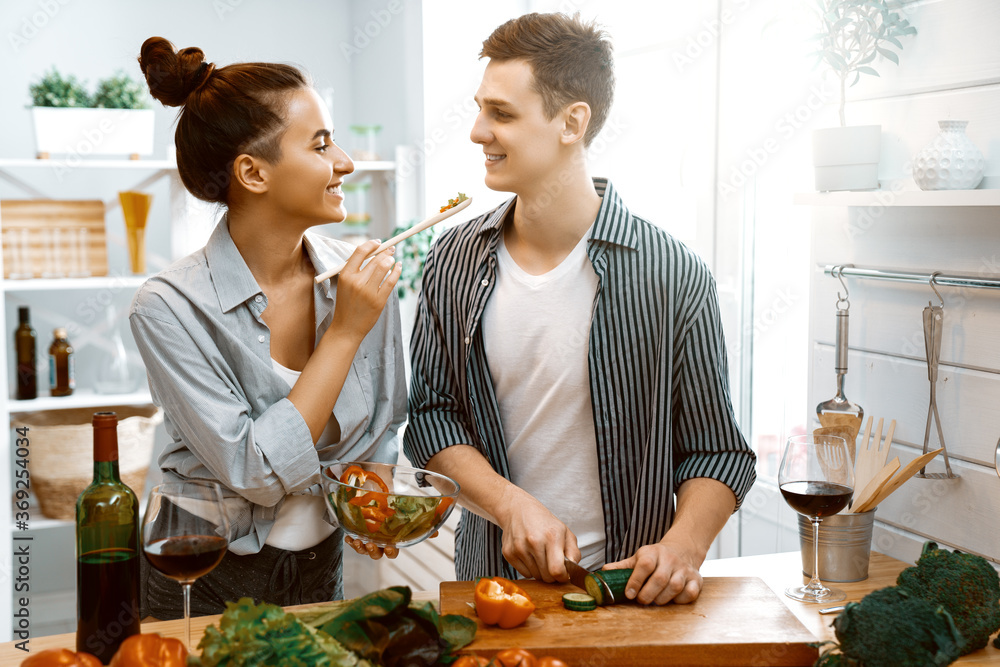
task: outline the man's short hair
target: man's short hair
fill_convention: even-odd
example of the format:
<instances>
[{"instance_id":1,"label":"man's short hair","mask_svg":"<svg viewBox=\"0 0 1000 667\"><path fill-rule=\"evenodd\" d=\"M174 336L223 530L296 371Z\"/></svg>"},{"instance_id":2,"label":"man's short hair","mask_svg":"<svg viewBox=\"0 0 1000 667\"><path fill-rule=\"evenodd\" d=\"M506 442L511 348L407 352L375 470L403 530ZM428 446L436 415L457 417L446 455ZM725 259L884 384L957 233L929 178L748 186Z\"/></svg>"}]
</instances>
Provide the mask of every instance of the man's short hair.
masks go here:
<instances>
[{"instance_id":1,"label":"man's short hair","mask_svg":"<svg viewBox=\"0 0 1000 667\"><path fill-rule=\"evenodd\" d=\"M588 146L601 130L612 106L615 82L611 42L609 36L594 22L583 22L578 14L572 17L559 13L530 13L508 21L499 27L484 41L480 56L503 62L518 59L526 61L532 69L535 89L542 97L544 113L550 119L569 104L580 101L586 102L591 108L591 119L584 138L584 145Z\"/></svg>"}]
</instances>

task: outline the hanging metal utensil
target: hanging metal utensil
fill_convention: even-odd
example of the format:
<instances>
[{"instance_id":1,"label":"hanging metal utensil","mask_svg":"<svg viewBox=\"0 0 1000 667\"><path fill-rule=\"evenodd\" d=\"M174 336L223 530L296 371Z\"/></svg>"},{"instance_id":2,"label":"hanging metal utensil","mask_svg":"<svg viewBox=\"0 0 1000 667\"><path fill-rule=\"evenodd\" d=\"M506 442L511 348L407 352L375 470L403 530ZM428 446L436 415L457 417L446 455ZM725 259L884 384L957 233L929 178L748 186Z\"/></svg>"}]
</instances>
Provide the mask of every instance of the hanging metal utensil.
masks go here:
<instances>
[{"instance_id":1,"label":"hanging metal utensil","mask_svg":"<svg viewBox=\"0 0 1000 667\"><path fill-rule=\"evenodd\" d=\"M837 392L835 398L817 404L816 412L822 426L834 425L846 417L851 424L857 426L854 428L855 438L863 420L864 412L862 407L848 400L844 391L845 377L848 371L848 346L849 324L849 292L843 277L843 265L833 270L833 274L840 279L846 295L837 294L836 346L835 369L837 376ZM848 443L853 454L854 448L852 443Z\"/></svg>"},{"instance_id":2,"label":"hanging metal utensil","mask_svg":"<svg viewBox=\"0 0 1000 667\"><path fill-rule=\"evenodd\" d=\"M933 284L936 273L931 276L930 285L938 296L941 306L934 306L929 302L922 312L923 328L930 386L930 394L927 419L923 445L923 454L928 453L932 419L935 421L946 469L945 473L927 473L923 467L916 476L921 478L940 479L954 479L959 477L951 468L941 422L936 403L936 387L943 328L943 300Z\"/></svg>"}]
</instances>

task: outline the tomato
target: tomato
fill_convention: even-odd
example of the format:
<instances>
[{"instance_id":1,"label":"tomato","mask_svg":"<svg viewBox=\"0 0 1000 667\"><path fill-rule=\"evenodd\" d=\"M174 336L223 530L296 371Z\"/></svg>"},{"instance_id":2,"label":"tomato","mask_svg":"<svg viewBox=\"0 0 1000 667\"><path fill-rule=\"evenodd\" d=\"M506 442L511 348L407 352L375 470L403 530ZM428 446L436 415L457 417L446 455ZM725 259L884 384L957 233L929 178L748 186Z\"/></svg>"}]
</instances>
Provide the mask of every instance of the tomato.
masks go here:
<instances>
[{"instance_id":1,"label":"tomato","mask_svg":"<svg viewBox=\"0 0 1000 667\"><path fill-rule=\"evenodd\" d=\"M487 625L497 625L501 628L506 629L515 627L523 623L534 611L535 606L525 591L512 582L502 577L481 578L475 585L474 597L476 612L480 619Z\"/></svg>"},{"instance_id":2,"label":"tomato","mask_svg":"<svg viewBox=\"0 0 1000 667\"><path fill-rule=\"evenodd\" d=\"M102 667L102 663L94 656L86 652L76 653L67 649L48 649L27 657L21 664L21 667Z\"/></svg>"},{"instance_id":3,"label":"tomato","mask_svg":"<svg viewBox=\"0 0 1000 667\"><path fill-rule=\"evenodd\" d=\"M186 667L187 661L187 651L183 643L178 639L162 637L158 634L139 634L130 636L121 645L111 661L109 667Z\"/></svg>"},{"instance_id":4,"label":"tomato","mask_svg":"<svg viewBox=\"0 0 1000 667\"><path fill-rule=\"evenodd\" d=\"M537 662L537 667L569 667L567 663L557 658L549 656L541 657Z\"/></svg>"},{"instance_id":5,"label":"tomato","mask_svg":"<svg viewBox=\"0 0 1000 667\"><path fill-rule=\"evenodd\" d=\"M531 652L521 648L512 648L501 651L497 654L495 659L498 664L503 667L537 667L537 660Z\"/></svg>"},{"instance_id":6,"label":"tomato","mask_svg":"<svg viewBox=\"0 0 1000 667\"><path fill-rule=\"evenodd\" d=\"M491 661L481 656L466 655L461 657L455 662L453 663L451 667L489 667Z\"/></svg>"}]
</instances>

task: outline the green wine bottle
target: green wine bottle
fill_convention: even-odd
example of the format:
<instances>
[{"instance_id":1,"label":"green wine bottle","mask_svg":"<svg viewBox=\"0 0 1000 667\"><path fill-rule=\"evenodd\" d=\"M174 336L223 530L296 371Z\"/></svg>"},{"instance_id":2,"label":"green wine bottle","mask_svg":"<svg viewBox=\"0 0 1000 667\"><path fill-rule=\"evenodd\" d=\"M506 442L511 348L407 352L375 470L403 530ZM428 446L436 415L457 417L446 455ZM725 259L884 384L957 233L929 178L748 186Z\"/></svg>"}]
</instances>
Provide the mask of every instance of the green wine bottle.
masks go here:
<instances>
[{"instance_id":1,"label":"green wine bottle","mask_svg":"<svg viewBox=\"0 0 1000 667\"><path fill-rule=\"evenodd\" d=\"M107 665L125 638L140 632L139 583L139 504L133 491L120 480L119 471L117 435L117 418L115 412L98 412L93 415L94 480L78 498L76 508L77 608L77 650L91 653Z\"/></svg>"}]
</instances>

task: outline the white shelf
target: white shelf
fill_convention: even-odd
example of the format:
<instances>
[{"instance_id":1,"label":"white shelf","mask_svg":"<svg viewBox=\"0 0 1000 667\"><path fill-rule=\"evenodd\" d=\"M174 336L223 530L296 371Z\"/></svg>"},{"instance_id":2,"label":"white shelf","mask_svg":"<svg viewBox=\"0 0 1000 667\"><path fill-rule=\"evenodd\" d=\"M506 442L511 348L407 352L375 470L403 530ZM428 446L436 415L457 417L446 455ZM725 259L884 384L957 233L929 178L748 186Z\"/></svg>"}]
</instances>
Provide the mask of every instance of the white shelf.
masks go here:
<instances>
[{"instance_id":1,"label":"white shelf","mask_svg":"<svg viewBox=\"0 0 1000 667\"><path fill-rule=\"evenodd\" d=\"M395 162L391 161L354 161L354 173L378 171L394 171L396 166Z\"/></svg>"},{"instance_id":2,"label":"white shelf","mask_svg":"<svg viewBox=\"0 0 1000 667\"><path fill-rule=\"evenodd\" d=\"M78 290L117 289L127 288L136 289L150 276L146 275L120 275L116 276L101 276L81 278L35 278L19 280L15 279L6 279L2 281L3 291L8 293L23 292L50 291Z\"/></svg>"},{"instance_id":3,"label":"white shelf","mask_svg":"<svg viewBox=\"0 0 1000 667\"><path fill-rule=\"evenodd\" d=\"M92 391L77 390L69 396L62 397L42 396L29 400L10 400L7 405L10 413L21 413L64 409L127 405L140 405L152 402L151 396L147 388L132 393L124 394L99 394Z\"/></svg>"},{"instance_id":4,"label":"white shelf","mask_svg":"<svg viewBox=\"0 0 1000 667\"><path fill-rule=\"evenodd\" d=\"M31 168L44 169L49 168L70 169L125 169L148 170L176 169L176 163L171 160L141 160L84 159L76 157L71 161L59 158L39 159L0 159L0 169L11 168Z\"/></svg>"},{"instance_id":5,"label":"white shelf","mask_svg":"<svg viewBox=\"0 0 1000 667\"><path fill-rule=\"evenodd\" d=\"M57 168L64 169L68 168L95 169L123 169L150 170L177 169L176 163L171 160L132 160L88 159L74 158L71 162L61 158L38 159L22 158L20 159L0 159L0 170L7 168L23 168L36 169ZM394 161L378 160L380 161L354 161L355 173L377 171L394 171L396 166Z\"/></svg>"},{"instance_id":6,"label":"white shelf","mask_svg":"<svg viewBox=\"0 0 1000 667\"><path fill-rule=\"evenodd\" d=\"M863 191L821 192L798 193L794 195L794 203L798 205L825 206L889 206L893 207L908 206L919 207L938 206L942 207L965 206L1000 206L1000 189L981 189L977 190L950 190L928 191L915 190L897 191L889 190Z\"/></svg>"}]
</instances>

